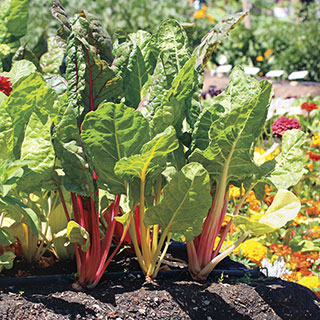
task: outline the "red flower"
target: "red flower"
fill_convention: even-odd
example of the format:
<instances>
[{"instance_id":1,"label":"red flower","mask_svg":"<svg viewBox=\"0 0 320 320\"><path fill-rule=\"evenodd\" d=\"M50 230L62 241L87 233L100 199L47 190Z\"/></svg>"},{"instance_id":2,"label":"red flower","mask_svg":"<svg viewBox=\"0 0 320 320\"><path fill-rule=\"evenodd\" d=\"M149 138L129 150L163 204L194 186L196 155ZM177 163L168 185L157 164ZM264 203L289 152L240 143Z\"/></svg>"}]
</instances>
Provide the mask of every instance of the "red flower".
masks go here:
<instances>
[{"instance_id":1,"label":"red flower","mask_svg":"<svg viewBox=\"0 0 320 320\"><path fill-rule=\"evenodd\" d=\"M317 104L313 102L311 103L304 102L303 104L302 102L301 109L303 110L307 110L305 111L309 112L313 110L318 109L318 108Z\"/></svg>"},{"instance_id":2,"label":"red flower","mask_svg":"<svg viewBox=\"0 0 320 320\"><path fill-rule=\"evenodd\" d=\"M0 75L0 91L9 96L12 90L12 83L10 78L9 77L5 77Z\"/></svg>"},{"instance_id":3,"label":"red flower","mask_svg":"<svg viewBox=\"0 0 320 320\"><path fill-rule=\"evenodd\" d=\"M313 161L320 161L320 155L313 153L314 152L309 152L309 159Z\"/></svg>"},{"instance_id":4,"label":"red flower","mask_svg":"<svg viewBox=\"0 0 320 320\"><path fill-rule=\"evenodd\" d=\"M277 119L274 122L272 126L272 132L280 136L282 136L285 132L285 131L293 129L299 129L301 128L299 123L298 120L297 120L293 118L288 118L284 116L282 116Z\"/></svg>"}]
</instances>

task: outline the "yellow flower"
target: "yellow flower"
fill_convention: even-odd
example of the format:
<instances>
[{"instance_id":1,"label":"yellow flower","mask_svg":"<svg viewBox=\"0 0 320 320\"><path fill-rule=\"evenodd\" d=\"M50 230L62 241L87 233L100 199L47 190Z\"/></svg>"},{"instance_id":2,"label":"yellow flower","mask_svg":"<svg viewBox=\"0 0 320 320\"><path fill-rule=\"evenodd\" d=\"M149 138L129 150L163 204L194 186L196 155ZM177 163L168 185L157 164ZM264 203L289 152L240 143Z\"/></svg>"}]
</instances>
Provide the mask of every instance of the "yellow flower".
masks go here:
<instances>
[{"instance_id":1,"label":"yellow flower","mask_svg":"<svg viewBox=\"0 0 320 320\"><path fill-rule=\"evenodd\" d=\"M312 147L320 147L320 135L314 135L312 138Z\"/></svg>"},{"instance_id":2,"label":"yellow flower","mask_svg":"<svg viewBox=\"0 0 320 320\"><path fill-rule=\"evenodd\" d=\"M316 289L320 288L320 285L319 281L318 276L314 275L315 276L305 276L301 278L298 282L300 284L307 287L312 290L312 289Z\"/></svg>"},{"instance_id":3,"label":"yellow flower","mask_svg":"<svg viewBox=\"0 0 320 320\"><path fill-rule=\"evenodd\" d=\"M262 148L255 147L254 152L254 162L259 166L261 166L264 162L269 161L273 159L274 159L274 154L278 154L278 148L272 153L270 153L266 155L264 155L267 151Z\"/></svg>"},{"instance_id":4,"label":"yellow flower","mask_svg":"<svg viewBox=\"0 0 320 320\"><path fill-rule=\"evenodd\" d=\"M266 57L273 53L273 50L272 49L268 49L264 54L265 58Z\"/></svg>"},{"instance_id":5,"label":"yellow flower","mask_svg":"<svg viewBox=\"0 0 320 320\"><path fill-rule=\"evenodd\" d=\"M202 5L201 8L202 11L206 11L207 10L207 6L206 5Z\"/></svg>"},{"instance_id":6,"label":"yellow flower","mask_svg":"<svg viewBox=\"0 0 320 320\"><path fill-rule=\"evenodd\" d=\"M265 59L261 56L258 56L257 55L256 60L260 62L264 60Z\"/></svg>"},{"instance_id":7,"label":"yellow flower","mask_svg":"<svg viewBox=\"0 0 320 320\"><path fill-rule=\"evenodd\" d=\"M240 193L240 188L237 187L233 185L230 185L229 190L229 199L235 199L239 198L244 195L245 191L243 187L242 189L242 196Z\"/></svg>"},{"instance_id":8,"label":"yellow flower","mask_svg":"<svg viewBox=\"0 0 320 320\"><path fill-rule=\"evenodd\" d=\"M195 19L200 19L204 17L205 16L205 12L201 10L199 10L195 12L194 13L193 15Z\"/></svg>"},{"instance_id":9,"label":"yellow flower","mask_svg":"<svg viewBox=\"0 0 320 320\"><path fill-rule=\"evenodd\" d=\"M263 259L267 256L267 248L264 246L259 242L253 239L250 239L240 244L240 248L241 254L251 261L257 264L260 264Z\"/></svg>"},{"instance_id":10,"label":"yellow flower","mask_svg":"<svg viewBox=\"0 0 320 320\"><path fill-rule=\"evenodd\" d=\"M221 227L226 227L229 222L231 219L232 218L228 215L226 215L222 224Z\"/></svg>"}]
</instances>

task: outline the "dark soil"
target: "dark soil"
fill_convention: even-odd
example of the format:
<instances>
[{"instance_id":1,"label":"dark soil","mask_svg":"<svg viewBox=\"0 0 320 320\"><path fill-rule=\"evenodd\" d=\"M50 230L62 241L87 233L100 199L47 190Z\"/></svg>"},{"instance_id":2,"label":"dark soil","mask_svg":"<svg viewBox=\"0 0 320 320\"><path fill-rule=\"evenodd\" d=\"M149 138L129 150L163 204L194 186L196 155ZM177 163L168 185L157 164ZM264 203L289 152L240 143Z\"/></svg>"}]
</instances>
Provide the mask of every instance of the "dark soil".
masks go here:
<instances>
[{"instance_id":1,"label":"dark soil","mask_svg":"<svg viewBox=\"0 0 320 320\"><path fill-rule=\"evenodd\" d=\"M34 274L52 274L56 272L66 273L75 271L75 265L71 263L55 263L52 267L42 268L29 265L18 261L13 269L4 273L0 282L9 279L9 283L0 289L0 319L45 319L117 319L213 319L295 319L318 319L320 312L320 301L313 292L305 287L278 279L273 279L262 276L254 278L247 275L241 278L236 278L226 275L228 271L213 280L200 282L193 281L185 268L186 264L181 260L170 256L166 259L165 268L173 270L160 273L158 279L153 282L146 282L142 274L134 270L138 269L137 260L123 252L109 267L109 271L96 288L85 291L76 291L72 289L72 277L65 276L46 278L41 282L42 277L30 278L31 282L26 283L24 279L19 279L20 283L13 283L12 276L22 275L21 270L27 275ZM244 270L242 264L226 259L216 267L224 270L233 269ZM118 272L131 270L128 272Z\"/></svg>"},{"instance_id":2,"label":"dark soil","mask_svg":"<svg viewBox=\"0 0 320 320\"><path fill-rule=\"evenodd\" d=\"M283 281L279 279L256 279L248 280L243 279L233 282L227 279L219 283L201 282L201 283L186 279L167 280L161 279L152 283L148 282L130 273L125 277L114 280L103 281L93 290L81 292L72 290L71 283L61 283L43 286L31 286L20 289L11 287L0 291L0 319L134 319L264 319L319 319L320 309L320 302L310 290L297 284Z\"/></svg>"}]
</instances>

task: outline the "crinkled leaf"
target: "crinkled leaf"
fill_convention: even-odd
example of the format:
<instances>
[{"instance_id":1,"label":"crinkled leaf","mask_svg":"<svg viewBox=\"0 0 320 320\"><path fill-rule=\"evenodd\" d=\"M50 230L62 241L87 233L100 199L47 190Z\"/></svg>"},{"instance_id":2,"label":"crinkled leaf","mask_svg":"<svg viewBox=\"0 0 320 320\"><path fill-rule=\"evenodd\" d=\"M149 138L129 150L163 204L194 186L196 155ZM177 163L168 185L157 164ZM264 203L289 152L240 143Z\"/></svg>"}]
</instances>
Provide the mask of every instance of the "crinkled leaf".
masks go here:
<instances>
[{"instance_id":1,"label":"crinkled leaf","mask_svg":"<svg viewBox=\"0 0 320 320\"><path fill-rule=\"evenodd\" d=\"M78 122L81 122L81 116L91 110L95 110L101 102L110 100L119 95L122 89L122 80L108 65L106 61L102 60L96 52L95 48L92 48L86 40L90 34L89 22L83 18L78 18L73 27L74 30L68 39L68 44L66 54L66 62L67 68L66 73L66 77L68 81L68 98L77 114Z\"/></svg>"},{"instance_id":2,"label":"crinkled leaf","mask_svg":"<svg viewBox=\"0 0 320 320\"><path fill-rule=\"evenodd\" d=\"M226 19L219 22L201 41L200 46L196 47L193 54L197 55L196 70L200 71L203 67L204 68L211 57L212 53L227 36L230 32L233 29L242 21L247 14L247 12L240 12L233 15L229 15Z\"/></svg>"},{"instance_id":3,"label":"crinkled leaf","mask_svg":"<svg viewBox=\"0 0 320 320\"><path fill-rule=\"evenodd\" d=\"M20 60L18 61L14 61L12 65L11 70L8 72L3 72L2 75L8 77L11 79L13 86L20 78L25 77L33 73L37 70L35 65L31 62L27 60Z\"/></svg>"},{"instance_id":4,"label":"crinkled leaf","mask_svg":"<svg viewBox=\"0 0 320 320\"><path fill-rule=\"evenodd\" d=\"M58 35L61 39L60 43L61 42L66 41L67 37L70 35L71 31L71 26L69 22L69 19L65 10L62 5L60 0L53 0L53 4L51 10L53 17L57 19L57 20L60 24L61 27L59 31L58 30Z\"/></svg>"},{"instance_id":5,"label":"crinkled leaf","mask_svg":"<svg viewBox=\"0 0 320 320\"><path fill-rule=\"evenodd\" d=\"M70 221L69 223L68 221L67 232L67 236L70 242L72 243L76 243L80 245L83 252L87 252L90 246L90 236L86 229L84 228L74 221Z\"/></svg>"},{"instance_id":6,"label":"crinkled leaf","mask_svg":"<svg viewBox=\"0 0 320 320\"><path fill-rule=\"evenodd\" d=\"M123 75L124 93L123 93L126 100L126 104L135 108L137 108L142 98L141 94L142 89L148 78L145 62L141 51L139 47L134 40L132 43L132 48L130 54L128 58L128 62L127 67Z\"/></svg>"},{"instance_id":7,"label":"crinkled leaf","mask_svg":"<svg viewBox=\"0 0 320 320\"><path fill-rule=\"evenodd\" d=\"M187 110L188 100L190 104L193 91L197 82L197 75L194 69L196 58L195 56L187 61L173 81L171 87L165 94L161 102L161 106L156 110L155 114L152 119L150 125L152 132L153 137L156 134L161 132L170 125L175 126L177 131L182 125L182 121L185 116L186 108Z\"/></svg>"},{"instance_id":8,"label":"crinkled leaf","mask_svg":"<svg viewBox=\"0 0 320 320\"><path fill-rule=\"evenodd\" d=\"M112 54L112 49L113 47L110 35L108 33L103 27L98 18L83 9L81 12L81 16L85 18L88 22L89 26L88 27L88 35L87 39L90 45L95 47L101 59L105 60L109 65L112 63L114 58Z\"/></svg>"},{"instance_id":9,"label":"crinkled leaf","mask_svg":"<svg viewBox=\"0 0 320 320\"><path fill-rule=\"evenodd\" d=\"M45 75L44 78L46 81L48 87L50 87L55 90L58 96L59 97L60 97L65 94L65 93L67 90L67 83L65 79L61 76L59 75L55 75L49 74L51 75Z\"/></svg>"},{"instance_id":10,"label":"crinkled leaf","mask_svg":"<svg viewBox=\"0 0 320 320\"><path fill-rule=\"evenodd\" d=\"M140 112L121 104L105 103L100 105L97 110L86 115L85 119L82 125L82 131L81 136L91 154L93 165L98 176L98 183L101 188L106 188L115 194L126 193L124 181L118 178L114 172L114 167L117 161L124 157L128 157L132 155L140 152L142 146L149 141L149 128L147 120L142 116Z\"/></svg>"},{"instance_id":11,"label":"crinkled leaf","mask_svg":"<svg viewBox=\"0 0 320 320\"><path fill-rule=\"evenodd\" d=\"M42 76L38 73L34 73L22 78L15 84L14 88L5 104L5 107L12 120L12 124L14 137L13 150L16 157L19 158L21 150L21 145L25 136L25 128L30 120L31 114L35 112L39 119L42 123L46 123L50 117L52 122L57 115L57 110L54 109L54 102L57 98L56 94L53 89L46 87L46 83Z\"/></svg>"},{"instance_id":12,"label":"crinkled leaf","mask_svg":"<svg viewBox=\"0 0 320 320\"><path fill-rule=\"evenodd\" d=\"M257 236L271 232L282 227L289 221L294 219L300 210L301 206L299 199L291 192L287 190L279 189L271 205L267 210L264 216L258 221L252 221L245 217L241 216L237 216L233 218L234 223L240 226L243 230L248 231L252 233Z\"/></svg>"},{"instance_id":13,"label":"crinkled leaf","mask_svg":"<svg viewBox=\"0 0 320 320\"><path fill-rule=\"evenodd\" d=\"M176 138L176 133L173 127L168 127L164 132L157 135L150 141L143 146L139 154L132 155L128 158L125 157L118 161L115 166L115 174L121 179L129 181L136 177L144 180L149 173L149 176L160 174L165 168L166 160L168 154L178 148L179 144Z\"/></svg>"},{"instance_id":14,"label":"crinkled leaf","mask_svg":"<svg viewBox=\"0 0 320 320\"><path fill-rule=\"evenodd\" d=\"M80 136L75 113L70 104L66 109L61 120L55 129L53 137L53 143L56 155L60 159L62 168L65 174L64 179L64 186L68 191L77 193L86 196L94 197L93 175L88 163L87 156L83 148L83 145Z\"/></svg>"},{"instance_id":15,"label":"crinkled leaf","mask_svg":"<svg viewBox=\"0 0 320 320\"><path fill-rule=\"evenodd\" d=\"M1 111L0 114L0 151L1 149L0 156L0 160L4 160L6 159L13 158L12 154L11 153L13 149L13 131L12 122L11 118L5 108L0 104Z\"/></svg>"},{"instance_id":16,"label":"crinkled leaf","mask_svg":"<svg viewBox=\"0 0 320 320\"><path fill-rule=\"evenodd\" d=\"M24 161L12 161L6 160L0 162L0 184L1 188L0 193L2 196L6 196L11 189L11 188L15 186L17 182L22 176L24 172L25 171L21 168L26 166L28 162Z\"/></svg>"},{"instance_id":17,"label":"crinkled leaf","mask_svg":"<svg viewBox=\"0 0 320 320\"><path fill-rule=\"evenodd\" d=\"M28 161L28 168L26 168L23 176L19 184L19 189L24 191L31 192L35 191L37 189L44 188L49 189L54 186L51 177L53 173L55 161L55 154L51 139L51 130L52 122L50 118L48 117L46 122L42 122L37 113L33 113L30 118L25 130L25 136L21 148L21 160Z\"/></svg>"},{"instance_id":18,"label":"crinkled leaf","mask_svg":"<svg viewBox=\"0 0 320 320\"><path fill-rule=\"evenodd\" d=\"M295 129L286 131L282 138L282 143L281 152L276 158L276 165L274 170L269 178L271 182L275 185L277 189L286 189L291 186L295 185L299 182L301 178L307 171L304 167L306 160L305 158L304 147L307 141L306 134L300 130Z\"/></svg>"},{"instance_id":19,"label":"crinkled leaf","mask_svg":"<svg viewBox=\"0 0 320 320\"><path fill-rule=\"evenodd\" d=\"M240 180L240 183L247 178L260 173L259 167L254 164L251 153L252 147L259 135L264 125L272 93L272 85L267 81L258 81L253 78L246 75L241 67L236 67L231 74L229 86L234 87L238 85L246 91L240 96L234 96L231 89L226 90L230 96L229 99L231 105L230 112L224 114L217 120L212 123L209 134L210 144L205 150L196 149L191 156L190 160L202 163L208 171L213 179L218 183L226 184L231 181L235 182ZM223 103L222 105L226 111L228 108Z\"/></svg>"},{"instance_id":20,"label":"crinkled leaf","mask_svg":"<svg viewBox=\"0 0 320 320\"><path fill-rule=\"evenodd\" d=\"M57 42L55 37L51 37L47 40L48 48L48 52L47 52L41 56L40 61L40 65L44 73L49 74L60 74L60 67L62 63L65 54L65 50L59 46Z\"/></svg>"},{"instance_id":21,"label":"crinkled leaf","mask_svg":"<svg viewBox=\"0 0 320 320\"><path fill-rule=\"evenodd\" d=\"M207 215L211 202L209 176L207 171L198 163L190 163L183 167L164 188L164 197L160 204L147 209L144 220L145 225L161 225L162 232L171 232L183 234L189 242L202 231L203 221Z\"/></svg>"},{"instance_id":22,"label":"crinkled leaf","mask_svg":"<svg viewBox=\"0 0 320 320\"><path fill-rule=\"evenodd\" d=\"M146 84L144 89L147 93L141 106L145 107L151 112L157 109L160 105L165 91L170 89L173 80L179 73L186 62L188 61L190 54L188 47L188 41L187 36L183 28L176 20L169 19L162 22L157 31L153 36L149 44L150 52L157 57L157 62L153 73L149 80Z\"/></svg>"},{"instance_id":23,"label":"crinkled leaf","mask_svg":"<svg viewBox=\"0 0 320 320\"><path fill-rule=\"evenodd\" d=\"M197 148L203 150L207 148L210 142L209 137L209 131L212 124L215 121L219 118L219 114L223 113L225 110L223 106L219 103L211 102L209 106L204 104L204 108L199 115L195 124L194 125L194 129L192 135L192 149Z\"/></svg>"}]
</instances>

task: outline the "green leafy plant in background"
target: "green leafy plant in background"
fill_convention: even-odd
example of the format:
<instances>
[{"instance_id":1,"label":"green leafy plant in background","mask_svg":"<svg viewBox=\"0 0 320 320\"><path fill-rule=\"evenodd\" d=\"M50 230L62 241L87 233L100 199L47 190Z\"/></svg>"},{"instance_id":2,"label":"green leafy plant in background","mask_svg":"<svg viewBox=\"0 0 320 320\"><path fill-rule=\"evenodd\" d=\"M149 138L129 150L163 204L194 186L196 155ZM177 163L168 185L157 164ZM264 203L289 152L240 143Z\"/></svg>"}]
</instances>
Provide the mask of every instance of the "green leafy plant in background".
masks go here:
<instances>
[{"instance_id":1,"label":"green leafy plant in background","mask_svg":"<svg viewBox=\"0 0 320 320\"><path fill-rule=\"evenodd\" d=\"M27 29L28 17L29 8L30 0L6 0L1 2L0 7L0 63L0 70L3 69L7 71L11 68L11 61L13 56L20 45L19 41L25 34Z\"/></svg>"},{"instance_id":2,"label":"green leafy plant in background","mask_svg":"<svg viewBox=\"0 0 320 320\"><path fill-rule=\"evenodd\" d=\"M231 65L243 64L259 67L263 74L273 69L278 69L285 70L285 78L292 72L302 70L307 70L308 74L307 79L313 81L319 81L319 69L320 65L319 58L313 49L319 41L319 19L317 15L319 11L319 4L314 3L307 6L304 10L308 15L307 18L301 18L296 14L284 20L258 12L257 14L251 9L251 28L247 30L244 26L240 26L231 36L230 41L224 43L214 54L214 61L217 62L220 55L225 55Z\"/></svg>"}]
</instances>

